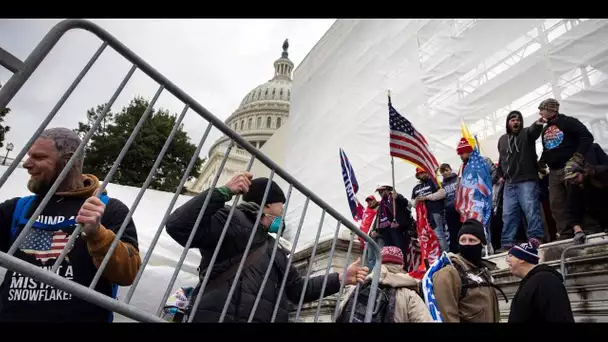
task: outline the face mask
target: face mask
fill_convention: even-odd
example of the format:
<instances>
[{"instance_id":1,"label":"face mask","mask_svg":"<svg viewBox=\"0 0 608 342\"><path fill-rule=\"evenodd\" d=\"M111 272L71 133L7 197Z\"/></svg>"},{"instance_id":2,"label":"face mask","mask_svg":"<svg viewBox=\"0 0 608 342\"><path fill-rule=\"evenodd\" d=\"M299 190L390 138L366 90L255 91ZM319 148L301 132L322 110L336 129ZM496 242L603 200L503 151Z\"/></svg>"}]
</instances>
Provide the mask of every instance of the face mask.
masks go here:
<instances>
[{"instance_id":1,"label":"face mask","mask_svg":"<svg viewBox=\"0 0 608 342\"><path fill-rule=\"evenodd\" d=\"M462 256L467 260L473 263L473 264L477 264L481 261L482 257L482 246L480 242L479 244L473 245L459 245L459 251Z\"/></svg>"},{"instance_id":2,"label":"face mask","mask_svg":"<svg viewBox=\"0 0 608 342\"><path fill-rule=\"evenodd\" d=\"M274 216L274 218L268 229L268 232L277 234L281 226L281 216ZM268 217L270 217L270 215L265 215Z\"/></svg>"}]
</instances>

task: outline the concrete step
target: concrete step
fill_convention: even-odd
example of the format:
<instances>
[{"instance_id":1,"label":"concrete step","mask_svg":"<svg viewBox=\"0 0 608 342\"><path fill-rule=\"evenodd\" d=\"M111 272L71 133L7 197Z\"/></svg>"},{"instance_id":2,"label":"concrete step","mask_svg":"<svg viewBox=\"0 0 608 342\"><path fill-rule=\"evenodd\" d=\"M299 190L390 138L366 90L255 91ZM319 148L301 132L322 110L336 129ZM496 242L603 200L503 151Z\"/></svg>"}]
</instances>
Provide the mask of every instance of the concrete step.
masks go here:
<instances>
[{"instance_id":1,"label":"concrete step","mask_svg":"<svg viewBox=\"0 0 608 342\"><path fill-rule=\"evenodd\" d=\"M576 322L608 322L608 245L594 246L569 252L565 261L566 279L565 283ZM502 253L487 258L498 265L498 270L492 272L495 282L506 293L510 303L500 300L501 320L506 323L512 299L519 286L520 279L511 275L506 264L506 253ZM559 271L561 264L561 253L568 247L573 245L571 241L561 241L540 246L539 253L543 262ZM603 233L589 236L588 243L604 241L608 240L608 236Z\"/></svg>"}]
</instances>

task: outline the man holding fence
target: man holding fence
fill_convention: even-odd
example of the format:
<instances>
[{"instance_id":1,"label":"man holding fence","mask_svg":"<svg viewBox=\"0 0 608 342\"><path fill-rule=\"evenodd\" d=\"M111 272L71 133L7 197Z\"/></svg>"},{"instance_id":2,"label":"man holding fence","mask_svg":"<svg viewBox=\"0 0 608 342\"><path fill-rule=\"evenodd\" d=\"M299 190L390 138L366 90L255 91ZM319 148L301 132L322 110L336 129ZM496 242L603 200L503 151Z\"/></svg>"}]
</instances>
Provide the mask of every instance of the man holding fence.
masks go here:
<instances>
[{"instance_id":1,"label":"man holding fence","mask_svg":"<svg viewBox=\"0 0 608 342\"><path fill-rule=\"evenodd\" d=\"M14 256L36 266L50 270L65 246L77 224L83 224L81 233L57 270L59 275L84 286L89 286L129 211L128 207L117 199L108 197L105 192L97 198L99 182L95 176L82 174L84 157L80 155L35 222L20 240ZM0 203L0 250L7 252L16 240L41 202L79 146L81 141L76 133L66 128L52 128L44 131L33 144L28 152L28 158L23 165L31 176L27 185L33 196L14 198ZM112 322L112 312L80 299L60 289L53 288L25 275L8 270L0 289L0 321L9 322L19 321L38 322ZM136 229L130 220L117 246L104 270L95 290L110 297L115 297L118 285L127 286L132 283L141 264Z\"/></svg>"},{"instance_id":2,"label":"man holding fence","mask_svg":"<svg viewBox=\"0 0 608 342\"><path fill-rule=\"evenodd\" d=\"M211 267L209 281L206 285L198 308L193 307L201 285L200 280L193 293L187 315L194 315L194 322L218 322L226 302L230 301L223 322L248 322L250 315L253 322L271 322L273 318L275 322L288 322L290 307L289 303L310 302L317 300L321 297L324 279L324 275L303 279L293 265L289 266L288 257L283 250L277 249L274 260L271 259L275 239L268 234L280 232L284 205L286 198L281 188L272 180L265 202L264 195L269 179L265 178L252 179L253 175L248 172L237 172L225 185L214 189L208 189L190 200L172 213L166 224L167 233L180 245L185 246L195 226L197 219L208 194L211 196L195 234L190 248L198 248L202 256L199 275L202 282L209 267ZM360 267L360 259L348 267L344 283L349 286L363 281L368 273L368 267ZM323 295L328 296L339 292L343 273L329 273ZM247 245L254 228L256 229L241 273L238 279L232 297L228 298L229 293L236 276ZM237 204L230 221L228 221L232 207L225 204L238 194L243 195L243 201ZM210 261L217 245L221 244L216 261L210 266ZM266 272L270 266L271 270L264 287L262 285ZM252 312L259 291L262 291L256 310ZM262 213L258 228L254 227L260 209ZM284 292L280 292L282 281L287 276ZM226 230L223 241L219 241L226 226Z\"/></svg>"}]
</instances>

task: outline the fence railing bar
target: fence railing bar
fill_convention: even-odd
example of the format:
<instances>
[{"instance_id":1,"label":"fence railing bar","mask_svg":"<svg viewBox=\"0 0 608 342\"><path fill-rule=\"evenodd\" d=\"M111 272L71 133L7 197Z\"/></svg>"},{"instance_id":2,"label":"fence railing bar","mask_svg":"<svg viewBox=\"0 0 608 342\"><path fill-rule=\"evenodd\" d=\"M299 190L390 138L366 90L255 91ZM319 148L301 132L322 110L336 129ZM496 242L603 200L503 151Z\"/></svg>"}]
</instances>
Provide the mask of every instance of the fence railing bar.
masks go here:
<instances>
[{"instance_id":1,"label":"fence railing bar","mask_svg":"<svg viewBox=\"0 0 608 342\"><path fill-rule=\"evenodd\" d=\"M113 177L122 161L125 156L146 119L149 114L152 107L155 103L163 89L161 86L147 108L124 146L106 176L101 185L97 191L97 197L100 197ZM55 262L51 270L53 272L57 271L64 259L71 249L76 240L79 236L83 227L81 224L77 224L64 248ZM110 258L114 250L111 250L107 253L105 258ZM97 273L100 273L99 269L105 269L105 264L103 267L99 266ZM96 284L95 277L91 284ZM120 238L117 233L115 240ZM96 286L89 286L93 289ZM128 218L124 222L128 222Z\"/></svg>"},{"instance_id":2,"label":"fence railing bar","mask_svg":"<svg viewBox=\"0 0 608 342\"><path fill-rule=\"evenodd\" d=\"M209 123L187 167L167 209L148 248L145 256L142 261L140 268L137 273L135 279L128 292L124 300L125 303L129 303L135 291L135 289L141 278L145 268L149 261L160 237L164 229L165 225L182 190L184 185L189 178L190 173L194 167L209 133L212 127ZM186 104L185 110L189 108Z\"/></svg>"},{"instance_id":3,"label":"fence railing bar","mask_svg":"<svg viewBox=\"0 0 608 342\"><path fill-rule=\"evenodd\" d=\"M171 144L176 133L180 126L181 121L185 115L189 107L186 104L177 122L175 123L169 136L166 140L153 165L148 175L131 206L127 215L116 234L115 238L112 243L104 259L100 265L94 279L90 284L90 288L94 288L101 277L120 241L127 227L132 219L134 213L138 207L141 200L145 192L148 188L160 165L168 149ZM147 118L149 113L144 113L141 118L130 137L134 140ZM127 141L127 143L123 149L126 152L132 143L132 141ZM148 107L151 113L153 104L156 101L155 97ZM121 162L124 156L119 156L116 162ZM164 87L161 86L157 94L158 96Z\"/></svg>"},{"instance_id":4,"label":"fence railing bar","mask_svg":"<svg viewBox=\"0 0 608 342\"><path fill-rule=\"evenodd\" d=\"M205 200L196 220L189 237L185 245L179 260L177 264L157 310L157 316L161 316L167 299L170 295L173 286L189 251L191 245L196 235L196 233L200 225L205 212L211 199L212 191L208 191ZM234 145L234 141L231 141L227 148L209 189L215 189L232 149Z\"/></svg>"},{"instance_id":5,"label":"fence railing bar","mask_svg":"<svg viewBox=\"0 0 608 342\"><path fill-rule=\"evenodd\" d=\"M303 225L310 200L309 198L306 198L300 220L294 239L292 243L292 247L289 255L288 260L283 277L282 283L278 293L275 305L271 319L271 323L275 321L286 284L294 256L295 251Z\"/></svg>"},{"instance_id":6,"label":"fence railing bar","mask_svg":"<svg viewBox=\"0 0 608 342\"><path fill-rule=\"evenodd\" d=\"M255 315L256 310L264 290L266 286L267 281L273 268L274 262L279 245L281 236L284 229L284 217L287 212L292 191L293 185L290 184L287 194L287 197L283 212L284 214L281 216L279 230L277 233L277 237L274 244L270 259L269 265L266 271L261 284L248 319L248 322L252 322Z\"/></svg>"},{"instance_id":7,"label":"fence railing bar","mask_svg":"<svg viewBox=\"0 0 608 342\"><path fill-rule=\"evenodd\" d=\"M260 204L260 208L256 216L256 220L253 227L238 268L224 304L224 306L220 316L219 320L220 324L225 318L237 285L243 269L254 239L260 224L263 213L263 209L266 203L268 196L273 180L274 174L274 170L271 170L263 196Z\"/></svg>"},{"instance_id":8,"label":"fence railing bar","mask_svg":"<svg viewBox=\"0 0 608 342\"><path fill-rule=\"evenodd\" d=\"M565 283L566 281L567 272L565 266L566 256L570 251L579 249L583 249L591 247L601 246L604 245L608 245L608 240L602 240L579 245L572 245L568 247L563 250L560 259L560 270L564 280Z\"/></svg>"},{"instance_id":9,"label":"fence railing bar","mask_svg":"<svg viewBox=\"0 0 608 342\"><path fill-rule=\"evenodd\" d=\"M336 227L335 237L334 235L328 259L328 263L326 269L322 285L318 303L317 308L314 319L314 323L318 322L318 317L320 313L321 305L323 300L328 278L332 264L333 260L333 256L335 252L335 249L337 242L340 230L340 226L341 224L339 220Z\"/></svg>"},{"instance_id":10,"label":"fence railing bar","mask_svg":"<svg viewBox=\"0 0 608 342\"><path fill-rule=\"evenodd\" d=\"M341 299L345 285L347 270L350 264L350 260L352 249L354 244L355 234L351 232L350 235L350 240L348 248L346 255L345 262L342 279L339 292L338 293L334 310L333 321L334 322L336 321L339 313Z\"/></svg>"},{"instance_id":11,"label":"fence railing bar","mask_svg":"<svg viewBox=\"0 0 608 342\"><path fill-rule=\"evenodd\" d=\"M298 321L306 291L314 263L314 259L315 257L319 239L322 231L325 215L327 211L323 210L320 220L319 225L309 261L309 265L307 271L304 281L295 317L295 322Z\"/></svg>"},{"instance_id":12,"label":"fence railing bar","mask_svg":"<svg viewBox=\"0 0 608 342\"><path fill-rule=\"evenodd\" d=\"M365 246L362 253L361 260L361 265L365 266L366 265L367 255L368 244L365 244ZM354 292L353 303L357 303L357 301L360 289L361 284L357 282L356 287ZM352 309L350 314L349 323L352 323L353 319L354 319L355 305L354 306L353 304ZM372 306L372 313L374 308Z\"/></svg>"},{"instance_id":13,"label":"fence railing bar","mask_svg":"<svg viewBox=\"0 0 608 342\"><path fill-rule=\"evenodd\" d=\"M207 285L216 260L223 243L224 239L233 216L237 205L241 196L239 193L234 198L230 211L225 223L221 234L218 240L216 247L205 272L205 274L195 298L194 304L190 310L188 319L188 323L192 323L195 317L196 312L199 306L203 296L206 285ZM256 158L252 155L248 163L246 171L249 172L251 169ZM200 272L199 274L199 280L200 278Z\"/></svg>"},{"instance_id":14,"label":"fence railing bar","mask_svg":"<svg viewBox=\"0 0 608 342\"><path fill-rule=\"evenodd\" d=\"M131 62L137 65L139 69L159 84L164 85L166 89L178 99L187 104L198 114L212 124L224 134L252 155L264 165L275 172L279 176L289 184L293 184L303 195L322 208L326 208L328 214L340 221L345 226L367 242L378 248L377 244L350 221L297 180L241 136L234 131L191 97L155 69L149 64L100 26L88 20L80 19L67 19L58 23L51 29L25 61L27 67L23 72L19 73L20 77L15 79L11 78L4 87L0 89L0 107L2 107L2 102L5 98L10 100L23 82L29 78L34 70L47 55L62 35L69 30L77 28L87 30L109 44L115 51Z\"/></svg>"},{"instance_id":15,"label":"fence railing bar","mask_svg":"<svg viewBox=\"0 0 608 342\"><path fill-rule=\"evenodd\" d=\"M120 93L124 88L136 69L136 65L133 65L104 109L104 110L91 127L72 156L66 164L61 172L43 199L11 246L8 252L9 255L13 255L21 244L36 220L48 203L71 169L76 160L82 156L86 145L94 133L101 123L107 113L106 108L108 111Z\"/></svg>"},{"instance_id":16,"label":"fence railing bar","mask_svg":"<svg viewBox=\"0 0 608 342\"><path fill-rule=\"evenodd\" d=\"M368 271L373 272L371 285L370 292L367 305L365 318L365 322L371 322L372 317L374 310L375 301L377 293L378 286L382 261L381 254L381 250L374 240L374 245L372 245L372 248L376 249L375 255L376 259L373 270ZM365 252L365 260L362 256L362 265L367 267L367 257ZM366 242L366 247L370 246Z\"/></svg>"},{"instance_id":17,"label":"fence railing bar","mask_svg":"<svg viewBox=\"0 0 608 342\"><path fill-rule=\"evenodd\" d=\"M64 104L99 57L108 45L105 41L87 63L58 101L53 108L40 125L7 169L0 178L0 189L15 169L16 169L38 137L44 130L52 120L60 109ZM0 87L0 94L2 90Z\"/></svg>"},{"instance_id":18,"label":"fence railing bar","mask_svg":"<svg viewBox=\"0 0 608 342\"><path fill-rule=\"evenodd\" d=\"M0 47L0 65L13 73L17 73L25 68L25 64L19 59L4 49Z\"/></svg>"},{"instance_id":19,"label":"fence railing bar","mask_svg":"<svg viewBox=\"0 0 608 342\"><path fill-rule=\"evenodd\" d=\"M38 281L68 292L84 300L99 306L103 308L143 322L150 322L165 323L167 322L159 318L133 306L122 303L96 291L92 291L86 287L73 281L62 277L56 274L35 266L27 262L9 255L0 251L0 265L15 272L28 275Z\"/></svg>"}]
</instances>

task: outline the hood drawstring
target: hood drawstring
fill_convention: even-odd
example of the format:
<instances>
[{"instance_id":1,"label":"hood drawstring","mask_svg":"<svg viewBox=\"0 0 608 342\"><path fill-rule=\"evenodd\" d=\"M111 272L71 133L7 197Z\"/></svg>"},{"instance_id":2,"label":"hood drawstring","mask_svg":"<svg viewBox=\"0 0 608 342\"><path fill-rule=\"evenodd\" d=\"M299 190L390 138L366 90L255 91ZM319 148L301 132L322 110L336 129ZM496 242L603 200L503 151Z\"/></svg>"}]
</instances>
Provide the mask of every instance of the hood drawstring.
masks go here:
<instances>
[{"instance_id":1,"label":"hood drawstring","mask_svg":"<svg viewBox=\"0 0 608 342\"><path fill-rule=\"evenodd\" d=\"M517 136L515 135L510 135L509 133L508 138L508 148L507 150L509 154L513 154L513 150L511 145L513 144L517 153L519 153L520 152L517 145Z\"/></svg>"}]
</instances>

